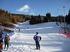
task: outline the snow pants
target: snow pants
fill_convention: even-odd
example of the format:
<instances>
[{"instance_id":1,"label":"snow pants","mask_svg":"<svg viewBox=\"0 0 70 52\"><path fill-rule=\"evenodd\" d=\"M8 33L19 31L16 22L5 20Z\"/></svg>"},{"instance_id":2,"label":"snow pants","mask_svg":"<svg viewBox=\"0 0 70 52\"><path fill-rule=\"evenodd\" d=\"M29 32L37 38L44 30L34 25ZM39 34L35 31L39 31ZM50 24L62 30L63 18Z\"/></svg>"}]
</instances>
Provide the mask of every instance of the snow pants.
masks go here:
<instances>
[{"instance_id":1,"label":"snow pants","mask_svg":"<svg viewBox=\"0 0 70 52\"><path fill-rule=\"evenodd\" d=\"M36 43L36 49L40 49L40 46L39 41L35 41Z\"/></svg>"},{"instance_id":2,"label":"snow pants","mask_svg":"<svg viewBox=\"0 0 70 52\"><path fill-rule=\"evenodd\" d=\"M5 42L5 45L4 50L7 46L7 50L9 47L9 42Z\"/></svg>"}]
</instances>

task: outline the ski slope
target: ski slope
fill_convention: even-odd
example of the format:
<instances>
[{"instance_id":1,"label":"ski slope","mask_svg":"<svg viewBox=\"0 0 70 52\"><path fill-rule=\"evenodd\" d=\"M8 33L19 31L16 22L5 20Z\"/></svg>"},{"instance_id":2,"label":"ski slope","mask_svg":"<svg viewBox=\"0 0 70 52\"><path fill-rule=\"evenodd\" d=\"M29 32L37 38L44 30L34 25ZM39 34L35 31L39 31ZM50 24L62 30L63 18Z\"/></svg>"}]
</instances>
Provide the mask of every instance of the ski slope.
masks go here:
<instances>
[{"instance_id":1,"label":"ski slope","mask_svg":"<svg viewBox=\"0 0 70 52\"><path fill-rule=\"evenodd\" d=\"M62 30L60 26L57 26L55 22L51 22L38 24L34 25L29 25L29 22L27 21L23 23L18 23L16 26L14 33L16 33L14 35L9 38L11 38L10 42L10 46L8 50L4 49L3 52L70 52L70 45L69 47L70 43L70 39L65 38L65 36L59 32L63 31ZM41 42L40 40L41 48L40 50L35 50L35 43L33 39L33 37L35 34L35 32L39 32L39 34L42 38Z\"/></svg>"}]
</instances>

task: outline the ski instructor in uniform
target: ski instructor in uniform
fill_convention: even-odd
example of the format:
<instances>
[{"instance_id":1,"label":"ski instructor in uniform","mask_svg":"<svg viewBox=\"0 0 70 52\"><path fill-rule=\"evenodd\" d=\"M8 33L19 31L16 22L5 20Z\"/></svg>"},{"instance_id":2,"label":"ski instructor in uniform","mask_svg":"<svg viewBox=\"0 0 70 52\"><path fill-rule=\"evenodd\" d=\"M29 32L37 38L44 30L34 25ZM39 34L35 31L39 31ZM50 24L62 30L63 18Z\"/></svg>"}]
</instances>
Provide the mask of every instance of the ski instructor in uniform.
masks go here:
<instances>
[{"instance_id":1,"label":"ski instructor in uniform","mask_svg":"<svg viewBox=\"0 0 70 52\"><path fill-rule=\"evenodd\" d=\"M39 49L40 51L40 44L39 43L41 39L41 36L38 36L38 32L36 32L36 36L35 34L33 38L35 41L36 45L36 49Z\"/></svg>"}]
</instances>

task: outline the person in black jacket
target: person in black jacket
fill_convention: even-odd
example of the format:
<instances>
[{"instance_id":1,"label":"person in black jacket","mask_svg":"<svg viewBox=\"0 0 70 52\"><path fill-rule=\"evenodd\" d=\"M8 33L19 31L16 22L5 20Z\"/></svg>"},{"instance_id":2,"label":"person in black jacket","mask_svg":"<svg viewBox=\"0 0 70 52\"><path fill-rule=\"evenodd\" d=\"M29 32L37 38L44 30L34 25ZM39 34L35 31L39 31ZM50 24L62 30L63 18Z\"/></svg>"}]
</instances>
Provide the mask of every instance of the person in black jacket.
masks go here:
<instances>
[{"instance_id":1,"label":"person in black jacket","mask_svg":"<svg viewBox=\"0 0 70 52\"><path fill-rule=\"evenodd\" d=\"M3 37L2 36L3 32L1 30L0 32L0 52L2 52L3 46Z\"/></svg>"},{"instance_id":2,"label":"person in black jacket","mask_svg":"<svg viewBox=\"0 0 70 52\"><path fill-rule=\"evenodd\" d=\"M36 49L39 49L40 51L40 46L39 41L41 40L41 36L38 36L38 32L36 32L36 36L35 34L33 38L35 41L36 45Z\"/></svg>"}]
</instances>

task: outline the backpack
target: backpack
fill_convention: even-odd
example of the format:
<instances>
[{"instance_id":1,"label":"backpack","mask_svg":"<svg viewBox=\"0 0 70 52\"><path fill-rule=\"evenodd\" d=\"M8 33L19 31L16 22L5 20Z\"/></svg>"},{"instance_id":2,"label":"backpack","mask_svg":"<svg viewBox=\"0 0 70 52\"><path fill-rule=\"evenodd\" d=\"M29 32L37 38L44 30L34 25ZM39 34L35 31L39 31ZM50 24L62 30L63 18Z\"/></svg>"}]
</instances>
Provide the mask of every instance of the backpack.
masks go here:
<instances>
[{"instance_id":1,"label":"backpack","mask_svg":"<svg viewBox=\"0 0 70 52\"><path fill-rule=\"evenodd\" d=\"M9 36L6 36L5 39L5 41L9 41L10 40Z\"/></svg>"},{"instance_id":2,"label":"backpack","mask_svg":"<svg viewBox=\"0 0 70 52\"><path fill-rule=\"evenodd\" d=\"M35 34L34 39L36 41L40 41L41 39L41 37L40 36L36 36Z\"/></svg>"},{"instance_id":3,"label":"backpack","mask_svg":"<svg viewBox=\"0 0 70 52\"><path fill-rule=\"evenodd\" d=\"M37 36L38 41L42 40L41 39L41 37L39 36Z\"/></svg>"}]
</instances>

